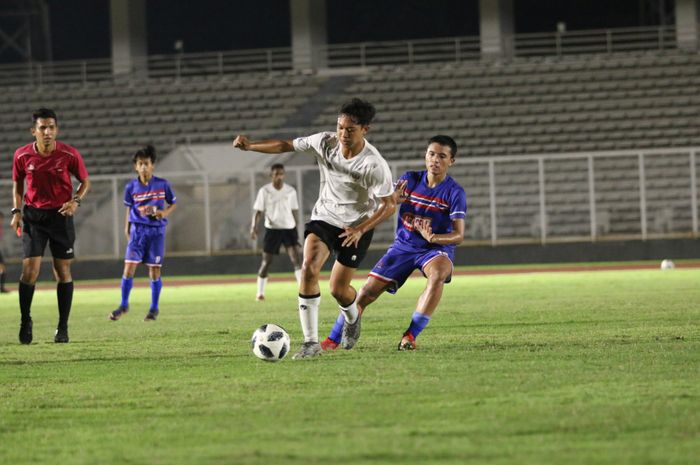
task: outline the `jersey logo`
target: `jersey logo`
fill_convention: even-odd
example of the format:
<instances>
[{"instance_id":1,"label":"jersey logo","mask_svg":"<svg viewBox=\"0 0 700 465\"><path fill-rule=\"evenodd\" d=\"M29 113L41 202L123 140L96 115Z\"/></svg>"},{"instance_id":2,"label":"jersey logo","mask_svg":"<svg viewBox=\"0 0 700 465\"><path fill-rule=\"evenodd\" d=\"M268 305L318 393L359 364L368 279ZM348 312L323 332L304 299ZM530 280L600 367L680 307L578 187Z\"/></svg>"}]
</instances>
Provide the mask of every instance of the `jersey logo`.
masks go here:
<instances>
[{"instance_id":1,"label":"jersey logo","mask_svg":"<svg viewBox=\"0 0 700 465\"><path fill-rule=\"evenodd\" d=\"M432 223L432 218L415 215L411 213L405 213L401 218L402 223L404 227L407 231L413 231L420 225L424 225L426 229L430 228Z\"/></svg>"},{"instance_id":2,"label":"jersey logo","mask_svg":"<svg viewBox=\"0 0 700 465\"><path fill-rule=\"evenodd\" d=\"M33 163L32 164L31 162L27 168L28 172L29 171L35 170L35 165L34 167Z\"/></svg>"}]
</instances>

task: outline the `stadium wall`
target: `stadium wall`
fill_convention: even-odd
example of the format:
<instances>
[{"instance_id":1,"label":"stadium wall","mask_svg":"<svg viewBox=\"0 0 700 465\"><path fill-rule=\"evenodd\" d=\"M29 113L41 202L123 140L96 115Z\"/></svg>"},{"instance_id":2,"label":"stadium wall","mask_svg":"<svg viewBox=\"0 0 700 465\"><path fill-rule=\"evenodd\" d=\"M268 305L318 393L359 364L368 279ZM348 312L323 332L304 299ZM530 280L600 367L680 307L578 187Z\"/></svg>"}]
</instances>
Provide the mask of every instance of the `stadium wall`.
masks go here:
<instances>
[{"instance_id":1,"label":"stadium wall","mask_svg":"<svg viewBox=\"0 0 700 465\"><path fill-rule=\"evenodd\" d=\"M568 263L647 260L680 259L700 259L700 239L675 239L674 240L616 241L524 245L474 246L458 247L455 259L455 266L475 266L546 263ZM168 257L163 272L164 276L234 274L255 274L260 264L260 254L231 254L233 255ZM113 279L117 282L122 273L123 263L121 259L93 260L76 260L73 267L73 275L76 280L101 279ZM291 265L285 253L276 257L270 269L271 273L284 272L291 272ZM363 264L363 269L369 269L384 253L384 249L370 250ZM8 266L8 283L16 282L20 276L21 264L10 262ZM50 263L43 263L39 280L52 280ZM137 272L137 277L147 277L147 272L144 267ZM332 259L326 265L326 270L330 270Z\"/></svg>"}]
</instances>

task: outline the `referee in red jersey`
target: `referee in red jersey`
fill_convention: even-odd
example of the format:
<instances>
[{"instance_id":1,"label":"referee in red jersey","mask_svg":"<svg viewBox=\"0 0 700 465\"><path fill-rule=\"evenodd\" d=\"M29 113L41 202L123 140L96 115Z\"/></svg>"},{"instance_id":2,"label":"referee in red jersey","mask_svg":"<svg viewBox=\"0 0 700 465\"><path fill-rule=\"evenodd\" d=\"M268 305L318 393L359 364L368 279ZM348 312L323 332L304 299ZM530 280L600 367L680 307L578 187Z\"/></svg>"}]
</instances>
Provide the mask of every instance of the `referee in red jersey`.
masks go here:
<instances>
[{"instance_id":1,"label":"referee in red jersey","mask_svg":"<svg viewBox=\"0 0 700 465\"><path fill-rule=\"evenodd\" d=\"M13 161L13 204L11 225L18 235L22 234L24 257L19 286L19 298L21 317L19 339L22 344L31 344L33 336L32 331L31 305L43 255L48 242L53 258L53 269L57 282L57 294L59 319L54 342L65 343L69 341L68 322L73 296L73 285L70 266L74 255L73 247L75 238L73 216L91 186L81 154L75 148L56 140L58 129L57 116L53 110L42 108L34 111L31 132L36 141L15 150ZM80 185L74 195L71 174L79 181Z\"/></svg>"}]
</instances>

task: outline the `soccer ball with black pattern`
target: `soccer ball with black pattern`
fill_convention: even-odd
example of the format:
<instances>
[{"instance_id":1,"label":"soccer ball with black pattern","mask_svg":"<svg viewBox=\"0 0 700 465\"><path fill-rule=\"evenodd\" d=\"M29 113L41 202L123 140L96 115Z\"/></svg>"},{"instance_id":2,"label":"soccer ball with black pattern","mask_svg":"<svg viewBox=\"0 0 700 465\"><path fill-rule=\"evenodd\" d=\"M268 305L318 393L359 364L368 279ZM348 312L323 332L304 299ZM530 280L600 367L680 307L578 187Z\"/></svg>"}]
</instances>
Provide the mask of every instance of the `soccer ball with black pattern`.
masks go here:
<instances>
[{"instance_id":1,"label":"soccer ball with black pattern","mask_svg":"<svg viewBox=\"0 0 700 465\"><path fill-rule=\"evenodd\" d=\"M251 340L252 350L255 355L262 360L272 362L281 360L286 356L289 351L290 345L290 337L284 328L274 324L264 324L254 331Z\"/></svg>"}]
</instances>

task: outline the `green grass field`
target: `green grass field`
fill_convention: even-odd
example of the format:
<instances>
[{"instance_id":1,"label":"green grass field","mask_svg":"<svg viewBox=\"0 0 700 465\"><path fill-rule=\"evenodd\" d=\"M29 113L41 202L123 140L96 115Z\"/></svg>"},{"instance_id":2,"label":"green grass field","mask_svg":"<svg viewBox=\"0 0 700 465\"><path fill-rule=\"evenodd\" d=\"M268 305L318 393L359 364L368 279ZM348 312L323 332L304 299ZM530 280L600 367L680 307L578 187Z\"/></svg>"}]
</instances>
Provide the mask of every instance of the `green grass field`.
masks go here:
<instances>
[{"instance_id":1,"label":"green grass field","mask_svg":"<svg viewBox=\"0 0 700 465\"><path fill-rule=\"evenodd\" d=\"M275 322L289 329L294 350L301 341L293 283L269 283L266 303L254 303L254 284L169 287L166 277L158 322L143 323L150 293L143 287L132 292L132 312L117 323L106 319L118 301L118 279L111 289L76 290L71 325L71 344L52 343L56 317L54 290L37 291L34 301L34 343L24 347L17 342L19 314L16 293L0 297L0 464L337 464L697 464L700 456L700 269L677 269L667 273L656 270L526 274L456 277L446 290L440 309L418 341L418 351L398 353L396 347L425 281L412 278L397 296L385 295L364 314L362 339L354 350L330 352L317 359L266 363L253 358L249 345L250 334L262 323ZM336 314L324 282L320 330L324 338Z\"/></svg>"}]
</instances>

